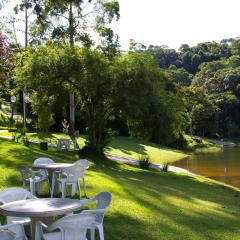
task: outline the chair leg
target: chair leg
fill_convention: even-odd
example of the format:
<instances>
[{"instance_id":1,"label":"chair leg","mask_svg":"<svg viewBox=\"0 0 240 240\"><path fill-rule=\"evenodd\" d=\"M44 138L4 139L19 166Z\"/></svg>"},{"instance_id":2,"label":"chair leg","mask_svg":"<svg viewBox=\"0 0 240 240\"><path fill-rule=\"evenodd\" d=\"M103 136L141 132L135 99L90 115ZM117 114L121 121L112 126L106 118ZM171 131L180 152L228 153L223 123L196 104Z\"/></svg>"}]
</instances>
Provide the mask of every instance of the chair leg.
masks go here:
<instances>
[{"instance_id":1,"label":"chair leg","mask_svg":"<svg viewBox=\"0 0 240 240\"><path fill-rule=\"evenodd\" d=\"M38 194L41 194L42 193L43 183L44 182L41 182L37 183L37 188Z\"/></svg>"},{"instance_id":2,"label":"chair leg","mask_svg":"<svg viewBox=\"0 0 240 240\"><path fill-rule=\"evenodd\" d=\"M78 179L77 186L78 184L79 196L81 200L81 189L79 180Z\"/></svg>"},{"instance_id":3,"label":"chair leg","mask_svg":"<svg viewBox=\"0 0 240 240\"><path fill-rule=\"evenodd\" d=\"M54 195L55 185L55 177L56 179L55 171L52 175L52 182L51 193L51 197L52 199ZM49 180L48 179L48 181L49 181Z\"/></svg>"},{"instance_id":4,"label":"chair leg","mask_svg":"<svg viewBox=\"0 0 240 240\"><path fill-rule=\"evenodd\" d=\"M51 187L49 179L47 179L48 186L50 195L52 194Z\"/></svg>"},{"instance_id":5,"label":"chair leg","mask_svg":"<svg viewBox=\"0 0 240 240\"><path fill-rule=\"evenodd\" d=\"M66 183L64 182L62 182L61 187L62 194L62 198L66 198Z\"/></svg>"},{"instance_id":6,"label":"chair leg","mask_svg":"<svg viewBox=\"0 0 240 240\"><path fill-rule=\"evenodd\" d=\"M101 224L96 227L98 227L100 240L104 240L104 235L103 224Z\"/></svg>"},{"instance_id":7,"label":"chair leg","mask_svg":"<svg viewBox=\"0 0 240 240\"><path fill-rule=\"evenodd\" d=\"M82 178L84 190L85 198L86 196L86 191L85 178L84 177Z\"/></svg>"},{"instance_id":8,"label":"chair leg","mask_svg":"<svg viewBox=\"0 0 240 240\"><path fill-rule=\"evenodd\" d=\"M76 192L77 186L77 184L76 183L72 183L71 186L71 197L73 198Z\"/></svg>"},{"instance_id":9,"label":"chair leg","mask_svg":"<svg viewBox=\"0 0 240 240\"><path fill-rule=\"evenodd\" d=\"M95 240L95 228L90 228L90 236L91 240Z\"/></svg>"},{"instance_id":10,"label":"chair leg","mask_svg":"<svg viewBox=\"0 0 240 240\"><path fill-rule=\"evenodd\" d=\"M31 178L30 180L30 191L34 196L35 194L35 183Z\"/></svg>"}]
</instances>

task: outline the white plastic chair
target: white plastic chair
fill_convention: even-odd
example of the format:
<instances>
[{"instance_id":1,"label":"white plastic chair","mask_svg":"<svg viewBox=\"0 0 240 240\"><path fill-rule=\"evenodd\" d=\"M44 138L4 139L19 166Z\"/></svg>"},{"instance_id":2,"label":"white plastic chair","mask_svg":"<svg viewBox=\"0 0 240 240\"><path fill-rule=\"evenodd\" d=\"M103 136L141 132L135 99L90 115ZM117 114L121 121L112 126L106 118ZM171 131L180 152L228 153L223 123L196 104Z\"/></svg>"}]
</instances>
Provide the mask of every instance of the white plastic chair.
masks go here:
<instances>
[{"instance_id":1,"label":"white plastic chair","mask_svg":"<svg viewBox=\"0 0 240 240\"><path fill-rule=\"evenodd\" d=\"M82 173L82 176L78 176L81 177L83 182L84 191L85 197L86 195L86 190L85 177L84 173L86 169L87 170L88 169L90 165L89 166L89 161L86 159L80 159L76 161L75 164L75 165L79 165L83 167L84 171Z\"/></svg>"},{"instance_id":2,"label":"white plastic chair","mask_svg":"<svg viewBox=\"0 0 240 240\"><path fill-rule=\"evenodd\" d=\"M3 204L4 204L16 201L28 199L32 199L36 198L35 196L26 190L22 188L9 188L1 192L0 193L0 203ZM30 224L30 218L26 217L17 217L7 216L7 223L10 224L14 223L15 224L21 224L26 225ZM13 232L17 233L20 232L24 232L22 225L17 225L14 230Z\"/></svg>"},{"instance_id":3,"label":"white plastic chair","mask_svg":"<svg viewBox=\"0 0 240 240\"><path fill-rule=\"evenodd\" d=\"M23 228L18 224L10 224L6 225L0 226L0 239L3 240L27 240L27 239L24 232ZM13 231L16 229L20 230L16 232Z\"/></svg>"},{"instance_id":4,"label":"white plastic chair","mask_svg":"<svg viewBox=\"0 0 240 240\"><path fill-rule=\"evenodd\" d=\"M39 221L36 228L36 234L35 236L36 240L42 240L40 239L49 240L86 240L86 236L87 230L89 227L95 223L95 215L93 214L88 214L84 215L80 214L72 214L74 215L69 215L62 218L58 220L49 226L47 226L43 223ZM49 233L44 233L43 229L44 227L47 232L51 232ZM57 232L55 231L58 230Z\"/></svg>"},{"instance_id":5,"label":"white plastic chair","mask_svg":"<svg viewBox=\"0 0 240 240\"><path fill-rule=\"evenodd\" d=\"M50 193L51 193L51 189L49 180L48 175L48 173L46 169L41 169L37 171L33 171L36 173L40 173L39 174L41 178L41 182L38 183L38 193L41 193L42 191L42 183L45 181L47 181L49 188ZM51 159L46 157L41 157L39 158L38 158L34 161L33 166L35 166L41 164L50 164L55 162Z\"/></svg>"},{"instance_id":6,"label":"white plastic chair","mask_svg":"<svg viewBox=\"0 0 240 240\"><path fill-rule=\"evenodd\" d=\"M64 149L69 150L70 148L70 141L71 143L70 139L60 138L59 140L58 138L57 148L60 150Z\"/></svg>"},{"instance_id":7,"label":"white plastic chair","mask_svg":"<svg viewBox=\"0 0 240 240\"><path fill-rule=\"evenodd\" d=\"M35 171L31 169L26 167L27 166L21 166L20 165L19 170L22 176L23 186L25 189L28 182L30 186L30 192L35 195L35 185L37 185L38 194L42 192L42 183L45 181L47 181L50 188L49 180L48 182L48 180L41 170L39 171Z\"/></svg>"},{"instance_id":8,"label":"white plastic chair","mask_svg":"<svg viewBox=\"0 0 240 240\"><path fill-rule=\"evenodd\" d=\"M39 158L38 158L35 160L33 165L44 164L50 164L55 162L51 159L46 157L41 157Z\"/></svg>"},{"instance_id":9,"label":"white plastic chair","mask_svg":"<svg viewBox=\"0 0 240 240\"><path fill-rule=\"evenodd\" d=\"M109 192L102 192L98 194L98 195L91 199L86 200L82 200L80 201L83 205L88 204L95 202L97 202L97 204L96 209L90 210L84 210L79 214L96 214L96 218L94 223L93 223L89 229L90 229L91 233L91 240L94 240L95 238L95 229L97 228L99 232L100 240L104 240L104 230L103 225L104 215L106 211L110 205L112 200L112 194Z\"/></svg>"},{"instance_id":10,"label":"white plastic chair","mask_svg":"<svg viewBox=\"0 0 240 240\"><path fill-rule=\"evenodd\" d=\"M80 200L81 198L81 190L80 186L79 177L82 177L83 175L84 168L82 166L78 165L73 165L75 166L69 167L64 169L61 175L57 180L61 185L62 198L65 198L66 196L66 189L67 185L71 185L72 189L71 193L71 197L73 197L75 195L77 187L79 191ZM52 191L54 190L53 188Z\"/></svg>"}]
</instances>

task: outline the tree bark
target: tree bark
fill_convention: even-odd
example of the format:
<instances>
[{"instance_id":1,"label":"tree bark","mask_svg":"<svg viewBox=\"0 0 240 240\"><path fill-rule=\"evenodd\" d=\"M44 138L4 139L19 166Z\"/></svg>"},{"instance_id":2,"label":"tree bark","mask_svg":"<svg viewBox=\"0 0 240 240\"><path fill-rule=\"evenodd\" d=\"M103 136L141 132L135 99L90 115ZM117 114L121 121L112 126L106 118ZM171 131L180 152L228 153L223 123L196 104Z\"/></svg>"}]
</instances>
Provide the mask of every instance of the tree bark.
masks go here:
<instances>
[{"instance_id":1,"label":"tree bark","mask_svg":"<svg viewBox=\"0 0 240 240\"><path fill-rule=\"evenodd\" d=\"M70 119L69 134L73 136L75 131L75 104L74 93L72 92L70 92L69 95ZM70 46L74 46L74 34L73 17L73 9L72 2L70 2L69 5L69 36Z\"/></svg>"},{"instance_id":2,"label":"tree bark","mask_svg":"<svg viewBox=\"0 0 240 240\"><path fill-rule=\"evenodd\" d=\"M26 105L26 101L25 101L27 93L26 95L26 88L25 86L22 93L23 97L23 129L25 133L26 129L26 110L27 112ZM28 45L28 15L27 6L25 6L25 49Z\"/></svg>"}]
</instances>

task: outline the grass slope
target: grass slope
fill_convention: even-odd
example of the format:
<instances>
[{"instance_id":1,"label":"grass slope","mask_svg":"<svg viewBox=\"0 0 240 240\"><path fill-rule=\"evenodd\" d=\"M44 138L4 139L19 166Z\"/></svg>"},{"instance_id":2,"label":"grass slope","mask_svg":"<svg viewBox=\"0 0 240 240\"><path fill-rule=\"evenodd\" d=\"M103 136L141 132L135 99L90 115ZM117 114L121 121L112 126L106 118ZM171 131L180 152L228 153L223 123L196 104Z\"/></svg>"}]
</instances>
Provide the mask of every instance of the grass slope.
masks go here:
<instances>
[{"instance_id":1,"label":"grass slope","mask_svg":"<svg viewBox=\"0 0 240 240\"><path fill-rule=\"evenodd\" d=\"M187 156L187 154L181 151L176 150L165 147L142 140L138 140L134 138L126 137L115 137L106 149L106 153L115 154L115 155L139 159L140 154L148 154L151 162L156 163L168 163L176 161L181 159ZM57 133L48 133L40 135L36 133L27 133L28 139L39 140L44 140L52 143L56 143L58 138L69 138L69 136L65 134ZM87 136L80 136L77 140L80 147L83 147ZM12 137L14 133L9 132L0 132L0 136Z\"/></svg>"},{"instance_id":2,"label":"grass slope","mask_svg":"<svg viewBox=\"0 0 240 240\"><path fill-rule=\"evenodd\" d=\"M151 163L163 163L161 164L173 162L181 159L187 156L187 154L186 154L181 151L180 151L162 146L145 141L127 137L117 137L113 139L113 140L109 145L106 152L109 153L121 156L139 159L140 154L149 155Z\"/></svg>"},{"instance_id":3,"label":"grass slope","mask_svg":"<svg viewBox=\"0 0 240 240\"><path fill-rule=\"evenodd\" d=\"M177 174L143 170L129 166L105 160L97 164L91 163L91 167L86 174L87 191L88 197L92 197L101 191L111 191L113 195L113 201L105 219L105 231L106 239L123 240L161 240L240 240L240 189L233 188L203 177L196 177ZM31 166L34 159L40 156L47 156L59 162L72 162L78 158L73 152L59 152L54 149L47 151L41 151L35 144L28 147L5 140L0 140L0 189L13 186L21 186L20 176L16 168L21 164L25 164Z\"/></svg>"}]
</instances>

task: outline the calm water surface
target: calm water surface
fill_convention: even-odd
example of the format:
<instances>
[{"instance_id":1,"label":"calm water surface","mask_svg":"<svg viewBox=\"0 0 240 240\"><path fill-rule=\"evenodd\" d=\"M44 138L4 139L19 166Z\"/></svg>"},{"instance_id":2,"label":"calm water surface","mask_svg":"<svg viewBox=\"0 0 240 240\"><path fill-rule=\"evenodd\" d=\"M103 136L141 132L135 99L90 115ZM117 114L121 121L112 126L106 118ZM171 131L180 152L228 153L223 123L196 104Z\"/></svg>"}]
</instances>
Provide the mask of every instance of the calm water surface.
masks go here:
<instances>
[{"instance_id":1,"label":"calm water surface","mask_svg":"<svg viewBox=\"0 0 240 240\"><path fill-rule=\"evenodd\" d=\"M174 163L173 165L184 168L188 170L197 174L203 175L216 180L221 181L234 186L240 187L240 147L236 147L232 148L225 148L220 152L214 153L202 154L194 155L180 161Z\"/></svg>"}]
</instances>

